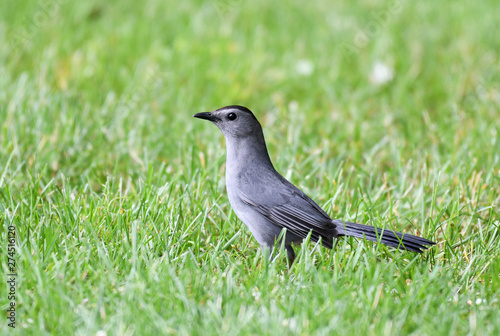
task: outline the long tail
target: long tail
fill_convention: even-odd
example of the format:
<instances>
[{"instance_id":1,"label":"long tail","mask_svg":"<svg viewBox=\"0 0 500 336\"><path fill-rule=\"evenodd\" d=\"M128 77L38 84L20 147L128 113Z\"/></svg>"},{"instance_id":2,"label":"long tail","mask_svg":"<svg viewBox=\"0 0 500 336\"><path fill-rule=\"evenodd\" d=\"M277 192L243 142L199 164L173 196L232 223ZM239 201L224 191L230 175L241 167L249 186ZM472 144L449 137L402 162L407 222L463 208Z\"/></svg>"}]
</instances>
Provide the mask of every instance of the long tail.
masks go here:
<instances>
[{"instance_id":1,"label":"long tail","mask_svg":"<svg viewBox=\"0 0 500 336\"><path fill-rule=\"evenodd\" d=\"M358 238L364 238L370 241L376 242L380 242L386 245L400 249L421 253L436 243L424 238L380 228L376 228L372 226L348 222L344 222L340 220L332 220L337 226L336 228L339 236L350 236Z\"/></svg>"}]
</instances>

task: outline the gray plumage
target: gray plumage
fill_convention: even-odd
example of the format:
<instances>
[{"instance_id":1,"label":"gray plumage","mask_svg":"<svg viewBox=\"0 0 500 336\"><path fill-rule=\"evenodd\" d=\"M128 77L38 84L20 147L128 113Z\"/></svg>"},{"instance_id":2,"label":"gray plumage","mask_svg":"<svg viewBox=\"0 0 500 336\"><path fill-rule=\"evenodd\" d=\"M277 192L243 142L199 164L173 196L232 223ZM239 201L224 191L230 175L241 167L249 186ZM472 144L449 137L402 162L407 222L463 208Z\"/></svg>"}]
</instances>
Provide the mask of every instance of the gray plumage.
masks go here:
<instances>
[{"instance_id":1,"label":"gray plumage","mask_svg":"<svg viewBox=\"0 0 500 336\"><path fill-rule=\"evenodd\" d=\"M435 243L424 238L360 224L331 219L326 212L305 194L283 177L275 170L269 157L261 125L250 110L242 106L232 105L209 112L198 113L193 116L211 121L222 131L226 141L227 152L226 173L226 183L229 200L234 211L241 221L246 224L262 248L270 251L284 227L286 231L284 246L291 261L296 257L291 243L300 243L311 233L310 241L317 242L321 238L322 245L331 249L333 245L333 239L342 236L351 236L385 244L397 248L421 253L422 251Z\"/></svg>"}]
</instances>

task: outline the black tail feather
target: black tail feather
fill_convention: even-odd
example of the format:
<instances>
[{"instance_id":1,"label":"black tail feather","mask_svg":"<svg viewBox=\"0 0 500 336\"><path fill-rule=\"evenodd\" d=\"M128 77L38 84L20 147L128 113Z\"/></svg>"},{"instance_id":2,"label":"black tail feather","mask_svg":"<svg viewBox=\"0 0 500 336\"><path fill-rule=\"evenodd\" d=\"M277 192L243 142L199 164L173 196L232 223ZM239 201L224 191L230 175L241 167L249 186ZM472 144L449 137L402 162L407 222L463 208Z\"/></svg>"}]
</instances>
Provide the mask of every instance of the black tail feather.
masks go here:
<instances>
[{"instance_id":1,"label":"black tail feather","mask_svg":"<svg viewBox=\"0 0 500 336\"><path fill-rule=\"evenodd\" d=\"M337 231L339 236L350 236L358 238L364 238L370 241L376 242L380 242L386 245L400 249L421 253L436 243L424 238L380 228L376 228L372 226L348 222L344 222L340 220L332 220L337 226Z\"/></svg>"}]
</instances>

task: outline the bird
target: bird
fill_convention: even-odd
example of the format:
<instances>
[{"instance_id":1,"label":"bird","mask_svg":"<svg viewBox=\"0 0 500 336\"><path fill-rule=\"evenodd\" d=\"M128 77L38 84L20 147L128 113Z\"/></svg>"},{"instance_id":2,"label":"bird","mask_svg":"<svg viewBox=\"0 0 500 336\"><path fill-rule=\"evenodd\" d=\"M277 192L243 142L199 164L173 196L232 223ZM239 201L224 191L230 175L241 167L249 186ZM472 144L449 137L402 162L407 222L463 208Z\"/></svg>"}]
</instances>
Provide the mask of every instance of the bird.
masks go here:
<instances>
[{"instance_id":1,"label":"bird","mask_svg":"<svg viewBox=\"0 0 500 336\"><path fill-rule=\"evenodd\" d=\"M359 238L374 242L378 242L398 249L421 253L436 243L425 238L371 226L332 218L307 195L277 172L270 159L261 125L251 110L241 105L229 105L210 112L195 113L193 117L210 121L217 126L225 137L226 147L226 188L230 204L237 217L247 226L259 244L263 252L269 254L278 239L283 243L290 265L295 259L295 253L292 245L301 244L310 234L310 241L317 242L321 240L321 244L328 249L333 249L334 239L344 236ZM280 235L285 228L284 235Z\"/></svg>"}]
</instances>

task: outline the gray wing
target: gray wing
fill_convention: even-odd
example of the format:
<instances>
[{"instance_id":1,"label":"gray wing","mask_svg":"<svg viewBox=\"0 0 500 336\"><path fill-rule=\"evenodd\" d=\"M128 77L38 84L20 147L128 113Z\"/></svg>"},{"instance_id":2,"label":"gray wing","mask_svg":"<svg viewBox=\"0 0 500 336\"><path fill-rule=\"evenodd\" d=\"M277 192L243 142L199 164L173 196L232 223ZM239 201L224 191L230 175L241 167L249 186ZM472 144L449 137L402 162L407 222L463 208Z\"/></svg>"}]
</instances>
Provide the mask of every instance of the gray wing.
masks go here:
<instances>
[{"instance_id":1,"label":"gray wing","mask_svg":"<svg viewBox=\"0 0 500 336\"><path fill-rule=\"evenodd\" d=\"M327 214L313 201L305 194L281 176L282 190L278 191L280 188L268 189L258 194L259 202L240 190L239 195L242 201L251 206L262 215L274 224L280 227L285 228L290 232L299 237L306 238L311 231L311 240L317 242L321 236L324 247L332 248L333 242L333 238L338 235L335 225Z\"/></svg>"}]
</instances>

